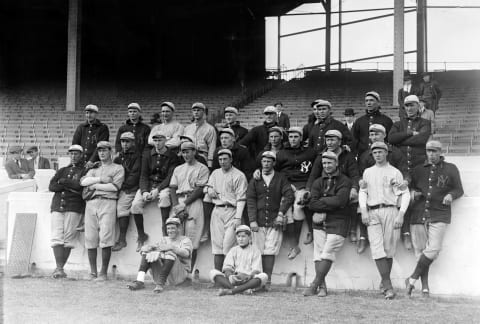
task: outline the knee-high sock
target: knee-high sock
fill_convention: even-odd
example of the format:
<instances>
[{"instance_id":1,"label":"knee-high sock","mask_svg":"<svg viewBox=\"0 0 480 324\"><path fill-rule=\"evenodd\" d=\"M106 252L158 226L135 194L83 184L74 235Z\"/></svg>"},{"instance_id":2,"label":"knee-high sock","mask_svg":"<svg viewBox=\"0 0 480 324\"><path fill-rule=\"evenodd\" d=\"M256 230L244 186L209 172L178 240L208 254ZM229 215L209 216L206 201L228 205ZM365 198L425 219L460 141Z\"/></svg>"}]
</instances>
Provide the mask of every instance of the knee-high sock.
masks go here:
<instances>
[{"instance_id":1,"label":"knee-high sock","mask_svg":"<svg viewBox=\"0 0 480 324\"><path fill-rule=\"evenodd\" d=\"M63 253L64 255L64 245L57 245L52 247L56 263L56 267L59 269L63 269L64 264L63 259L64 261Z\"/></svg>"},{"instance_id":2,"label":"knee-high sock","mask_svg":"<svg viewBox=\"0 0 480 324\"><path fill-rule=\"evenodd\" d=\"M167 236L166 229L166 221L169 217L170 209L170 207L161 207L160 210L161 210L162 222L162 227L163 235L166 236Z\"/></svg>"},{"instance_id":3,"label":"knee-high sock","mask_svg":"<svg viewBox=\"0 0 480 324\"><path fill-rule=\"evenodd\" d=\"M221 254L215 254L214 257L214 268L219 271L222 271L224 259L225 259L225 255Z\"/></svg>"},{"instance_id":4,"label":"knee-high sock","mask_svg":"<svg viewBox=\"0 0 480 324\"><path fill-rule=\"evenodd\" d=\"M392 284L390 278L390 274L389 265L387 259L388 258L381 258L375 260L378 271L379 271L384 289L393 289Z\"/></svg>"},{"instance_id":5,"label":"knee-high sock","mask_svg":"<svg viewBox=\"0 0 480 324\"><path fill-rule=\"evenodd\" d=\"M102 261L101 274L107 274L109 263L111 255L111 247L104 247L106 248L102 248Z\"/></svg>"},{"instance_id":6,"label":"knee-high sock","mask_svg":"<svg viewBox=\"0 0 480 324\"><path fill-rule=\"evenodd\" d=\"M149 263L146 259L146 255L142 255L142 257L139 268L138 272L147 272L150 267L151 267L151 263Z\"/></svg>"},{"instance_id":7,"label":"knee-high sock","mask_svg":"<svg viewBox=\"0 0 480 324\"><path fill-rule=\"evenodd\" d=\"M391 272L393 265L393 258L386 258L388 263L389 269L389 274L391 274Z\"/></svg>"},{"instance_id":8,"label":"knee-high sock","mask_svg":"<svg viewBox=\"0 0 480 324\"><path fill-rule=\"evenodd\" d=\"M316 275L313 284L316 286L321 286L325 279L325 278L329 271L331 267L333 261L324 259L319 261L315 261L315 269Z\"/></svg>"},{"instance_id":9,"label":"knee-high sock","mask_svg":"<svg viewBox=\"0 0 480 324\"><path fill-rule=\"evenodd\" d=\"M64 267L67 262L68 259L70 255L71 249L70 247L64 247L63 250L63 254L62 267Z\"/></svg>"},{"instance_id":10,"label":"knee-high sock","mask_svg":"<svg viewBox=\"0 0 480 324\"><path fill-rule=\"evenodd\" d=\"M271 281L271 278L273 271L275 260L275 255L262 255L262 266L263 270L268 276L268 281Z\"/></svg>"},{"instance_id":11,"label":"knee-high sock","mask_svg":"<svg viewBox=\"0 0 480 324\"><path fill-rule=\"evenodd\" d=\"M261 286L261 280L257 278L252 278L254 279L251 279L246 283L242 285L236 287L232 289L232 293L235 294L240 293L248 289L253 289Z\"/></svg>"},{"instance_id":12,"label":"knee-high sock","mask_svg":"<svg viewBox=\"0 0 480 324\"><path fill-rule=\"evenodd\" d=\"M204 234L208 234L210 231L210 224L211 216L214 206L214 204L209 202L203 202L204 218L204 225L205 223L204 230Z\"/></svg>"},{"instance_id":13,"label":"knee-high sock","mask_svg":"<svg viewBox=\"0 0 480 324\"><path fill-rule=\"evenodd\" d=\"M95 248L93 249L88 249L88 258L92 274L97 274L97 249Z\"/></svg>"},{"instance_id":14,"label":"knee-high sock","mask_svg":"<svg viewBox=\"0 0 480 324\"><path fill-rule=\"evenodd\" d=\"M164 285L166 282L168 276L174 264L174 260L170 260L162 259L162 267L160 268L159 281L157 284L162 285Z\"/></svg>"},{"instance_id":15,"label":"knee-high sock","mask_svg":"<svg viewBox=\"0 0 480 324\"><path fill-rule=\"evenodd\" d=\"M294 234L293 239L295 246L297 246L299 245L299 241L303 224L303 221L300 221L294 220L293 227Z\"/></svg>"},{"instance_id":16,"label":"knee-high sock","mask_svg":"<svg viewBox=\"0 0 480 324\"><path fill-rule=\"evenodd\" d=\"M144 231L143 214L133 214L135 223L137 228L137 232L139 237L144 236L145 232Z\"/></svg>"},{"instance_id":17,"label":"knee-high sock","mask_svg":"<svg viewBox=\"0 0 480 324\"><path fill-rule=\"evenodd\" d=\"M197 254L197 249L193 249L192 251L191 264L191 268L193 272L193 270L196 262Z\"/></svg>"},{"instance_id":18,"label":"knee-high sock","mask_svg":"<svg viewBox=\"0 0 480 324\"><path fill-rule=\"evenodd\" d=\"M233 287L230 282L225 276L222 275L218 275L214 277L214 281L216 285L225 288L230 289L234 288Z\"/></svg>"},{"instance_id":19,"label":"knee-high sock","mask_svg":"<svg viewBox=\"0 0 480 324\"><path fill-rule=\"evenodd\" d=\"M425 289L429 289L428 277L430 265L426 266L422 274L421 273L421 278L422 290Z\"/></svg>"},{"instance_id":20,"label":"knee-high sock","mask_svg":"<svg viewBox=\"0 0 480 324\"><path fill-rule=\"evenodd\" d=\"M119 233L119 241L124 242L126 241L126 236L129 224L129 221L130 217L128 216L124 217L120 217L118 220L119 224L120 235Z\"/></svg>"},{"instance_id":21,"label":"knee-high sock","mask_svg":"<svg viewBox=\"0 0 480 324\"><path fill-rule=\"evenodd\" d=\"M367 226L360 221L359 223L360 231L360 237L363 238L368 239L368 233ZM361 216L357 215L357 216L361 218Z\"/></svg>"},{"instance_id":22,"label":"knee-high sock","mask_svg":"<svg viewBox=\"0 0 480 324\"><path fill-rule=\"evenodd\" d=\"M305 219L308 227L308 231L313 234L313 212L311 211L307 208L305 208L304 211L305 215Z\"/></svg>"},{"instance_id":23,"label":"knee-high sock","mask_svg":"<svg viewBox=\"0 0 480 324\"><path fill-rule=\"evenodd\" d=\"M417 280L423 273L426 268L428 268L433 261L434 260L432 260L428 258L422 253L418 261L415 269L413 273L410 277L413 279Z\"/></svg>"}]
</instances>

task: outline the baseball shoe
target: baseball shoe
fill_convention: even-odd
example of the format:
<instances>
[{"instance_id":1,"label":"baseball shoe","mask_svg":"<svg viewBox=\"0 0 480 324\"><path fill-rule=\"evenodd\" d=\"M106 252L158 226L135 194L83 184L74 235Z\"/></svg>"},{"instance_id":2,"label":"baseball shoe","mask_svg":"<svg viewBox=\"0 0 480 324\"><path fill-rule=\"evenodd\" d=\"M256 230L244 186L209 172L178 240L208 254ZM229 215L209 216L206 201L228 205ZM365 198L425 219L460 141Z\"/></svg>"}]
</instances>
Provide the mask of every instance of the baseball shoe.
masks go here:
<instances>
[{"instance_id":1,"label":"baseball shoe","mask_svg":"<svg viewBox=\"0 0 480 324\"><path fill-rule=\"evenodd\" d=\"M218 294L218 296L234 295L233 294L233 293L231 289L220 289L217 294Z\"/></svg>"},{"instance_id":2,"label":"baseball shoe","mask_svg":"<svg viewBox=\"0 0 480 324\"><path fill-rule=\"evenodd\" d=\"M308 232L305 239L303 243L306 245L311 244L313 241L313 236L312 232Z\"/></svg>"},{"instance_id":3,"label":"baseball shoe","mask_svg":"<svg viewBox=\"0 0 480 324\"><path fill-rule=\"evenodd\" d=\"M406 233L402 235L403 240L403 244L405 248L405 249L410 250L414 247L413 246L410 233Z\"/></svg>"},{"instance_id":4,"label":"baseball shoe","mask_svg":"<svg viewBox=\"0 0 480 324\"><path fill-rule=\"evenodd\" d=\"M156 285L153 291L155 293L162 293L164 290L164 285Z\"/></svg>"},{"instance_id":5,"label":"baseball shoe","mask_svg":"<svg viewBox=\"0 0 480 324\"><path fill-rule=\"evenodd\" d=\"M350 242L353 243L357 243L357 236L356 232L350 232L349 237Z\"/></svg>"},{"instance_id":6,"label":"baseball shoe","mask_svg":"<svg viewBox=\"0 0 480 324\"><path fill-rule=\"evenodd\" d=\"M359 246L356 253L361 254L366 250L367 246L367 242L365 238L360 238L359 242Z\"/></svg>"},{"instance_id":7,"label":"baseball shoe","mask_svg":"<svg viewBox=\"0 0 480 324\"><path fill-rule=\"evenodd\" d=\"M144 234L138 237L137 240L137 245L136 252L140 252L141 249L144 244L148 239L149 238L148 234L144 233Z\"/></svg>"},{"instance_id":8,"label":"baseball shoe","mask_svg":"<svg viewBox=\"0 0 480 324\"><path fill-rule=\"evenodd\" d=\"M66 278L67 276L67 275L64 271L64 270L60 268L56 268L52 274L52 278L57 279Z\"/></svg>"},{"instance_id":9,"label":"baseball shoe","mask_svg":"<svg viewBox=\"0 0 480 324\"><path fill-rule=\"evenodd\" d=\"M429 298L430 297L429 290L430 289L422 289L422 297L427 298Z\"/></svg>"},{"instance_id":10,"label":"baseball shoe","mask_svg":"<svg viewBox=\"0 0 480 324\"><path fill-rule=\"evenodd\" d=\"M95 280L98 276L98 274L96 273L90 273L89 276L89 280Z\"/></svg>"},{"instance_id":11,"label":"baseball shoe","mask_svg":"<svg viewBox=\"0 0 480 324\"><path fill-rule=\"evenodd\" d=\"M100 273L97 278L94 279L95 282L104 282L108 280L107 275L108 274L104 274Z\"/></svg>"},{"instance_id":12,"label":"baseball shoe","mask_svg":"<svg viewBox=\"0 0 480 324\"><path fill-rule=\"evenodd\" d=\"M317 293L318 285L317 285L313 283L309 286L311 287L306 288L303 292L303 296L307 297L309 296L313 296Z\"/></svg>"},{"instance_id":13,"label":"baseball shoe","mask_svg":"<svg viewBox=\"0 0 480 324\"><path fill-rule=\"evenodd\" d=\"M385 295L385 291L386 291L383 285L383 283L384 282L380 281L379 288L380 292L384 295Z\"/></svg>"},{"instance_id":14,"label":"baseball shoe","mask_svg":"<svg viewBox=\"0 0 480 324\"><path fill-rule=\"evenodd\" d=\"M394 299L396 295L394 291L392 290L394 289L387 289L385 292L385 299L390 300Z\"/></svg>"},{"instance_id":15,"label":"baseball shoe","mask_svg":"<svg viewBox=\"0 0 480 324\"><path fill-rule=\"evenodd\" d=\"M411 284L409 279L411 278L406 278L405 280L406 292L409 297L413 296L412 295L412 292L414 289L415 288L414 285Z\"/></svg>"},{"instance_id":16,"label":"baseball shoe","mask_svg":"<svg viewBox=\"0 0 480 324\"><path fill-rule=\"evenodd\" d=\"M85 226L83 222L82 224L78 225L76 229L76 231L80 232L84 232L85 230Z\"/></svg>"},{"instance_id":17,"label":"baseball shoe","mask_svg":"<svg viewBox=\"0 0 480 324\"><path fill-rule=\"evenodd\" d=\"M252 295L254 294L254 290L252 289L248 289L244 291L241 293L244 295Z\"/></svg>"},{"instance_id":18,"label":"baseball shoe","mask_svg":"<svg viewBox=\"0 0 480 324\"><path fill-rule=\"evenodd\" d=\"M208 241L209 240L209 236L208 233L204 233L201 237L200 239L200 243L203 243Z\"/></svg>"},{"instance_id":19,"label":"baseball shoe","mask_svg":"<svg viewBox=\"0 0 480 324\"><path fill-rule=\"evenodd\" d=\"M319 297L326 297L327 295L327 289L325 287L321 287L320 286L319 291L317 295Z\"/></svg>"},{"instance_id":20,"label":"baseball shoe","mask_svg":"<svg viewBox=\"0 0 480 324\"><path fill-rule=\"evenodd\" d=\"M136 290L144 289L145 287L145 286L144 282L136 280L129 284L127 284L127 288L133 291Z\"/></svg>"},{"instance_id":21,"label":"baseball shoe","mask_svg":"<svg viewBox=\"0 0 480 324\"><path fill-rule=\"evenodd\" d=\"M301 249L297 246L295 247L290 249L290 251L288 255L288 259L293 260L297 255L301 253Z\"/></svg>"},{"instance_id":22,"label":"baseball shoe","mask_svg":"<svg viewBox=\"0 0 480 324\"><path fill-rule=\"evenodd\" d=\"M112 251L116 252L119 251L127 246L127 245L126 241L118 241L118 243L117 241L113 247L112 246Z\"/></svg>"}]
</instances>

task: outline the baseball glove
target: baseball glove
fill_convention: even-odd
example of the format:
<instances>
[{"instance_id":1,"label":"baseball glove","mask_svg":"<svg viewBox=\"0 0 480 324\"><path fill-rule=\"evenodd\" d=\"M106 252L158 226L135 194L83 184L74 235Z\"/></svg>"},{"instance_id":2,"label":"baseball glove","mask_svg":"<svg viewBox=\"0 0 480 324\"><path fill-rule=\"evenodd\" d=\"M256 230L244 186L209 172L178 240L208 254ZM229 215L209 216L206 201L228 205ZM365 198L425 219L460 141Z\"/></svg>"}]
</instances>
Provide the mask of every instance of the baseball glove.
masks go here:
<instances>
[{"instance_id":1,"label":"baseball glove","mask_svg":"<svg viewBox=\"0 0 480 324\"><path fill-rule=\"evenodd\" d=\"M189 216L187 211L183 210L179 211L179 212L175 214L175 217L179 218L182 223L186 221L187 220Z\"/></svg>"},{"instance_id":2,"label":"baseball glove","mask_svg":"<svg viewBox=\"0 0 480 324\"><path fill-rule=\"evenodd\" d=\"M230 283L234 286L238 286L246 283L247 282L251 279L251 276L244 273L236 273L238 274L231 275L229 278Z\"/></svg>"}]
</instances>

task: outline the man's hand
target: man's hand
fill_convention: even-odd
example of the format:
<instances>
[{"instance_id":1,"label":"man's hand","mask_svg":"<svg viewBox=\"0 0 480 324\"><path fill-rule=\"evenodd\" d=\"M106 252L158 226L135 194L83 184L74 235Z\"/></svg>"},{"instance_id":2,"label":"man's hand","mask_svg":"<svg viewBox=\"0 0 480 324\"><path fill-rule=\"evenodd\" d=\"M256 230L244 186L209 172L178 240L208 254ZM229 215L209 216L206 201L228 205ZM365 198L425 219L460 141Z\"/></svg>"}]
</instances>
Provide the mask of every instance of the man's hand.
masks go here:
<instances>
[{"instance_id":1,"label":"man's hand","mask_svg":"<svg viewBox=\"0 0 480 324\"><path fill-rule=\"evenodd\" d=\"M312 217L312 220L314 224L320 224L324 222L326 218L326 213L323 213L315 212Z\"/></svg>"},{"instance_id":2,"label":"man's hand","mask_svg":"<svg viewBox=\"0 0 480 324\"><path fill-rule=\"evenodd\" d=\"M258 232L259 229L258 224L255 220L254 222L252 222L250 223L250 227L253 232Z\"/></svg>"},{"instance_id":3,"label":"man's hand","mask_svg":"<svg viewBox=\"0 0 480 324\"><path fill-rule=\"evenodd\" d=\"M56 182L59 184L65 184L66 180L66 178L61 178Z\"/></svg>"},{"instance_id":4,"label":"man's hand","mask_svg":"<svg viewBox=\"0 0 480 324\"><path fill-rule=\"evenodd\" d=\"M157 261L159 259L160 253L159 251L151 251L146 254L146 260L151 263Z\"/></svg>"},{"instance_id":5,"label":"man's hand","mask_svg":"<svg viewBox=\"0 0 480 324\"><path fill-rule=\"evenodd\" d=\"M173 211L176 215L177 214L185 210L186 206L184 203L180 203L174 206L173 207Z\"/></svg>"},{"instance_id":6,"label":"man's hand","mask_svg":"<svg viewBox=\"0 0 480 324\"><path fill-rule=\"evenodd\" d=\"M443 199L442 203L445 205L451 205L451 204L453 200L453 198L451 194L447 194Z\"/></svg>"},{"instance_id":7,"label":"man's hand","mask_svg":"<svg viewBox=\"0 0 480 324\"><path fill-rule=\"evenodd\" d=\"M285 222L286 218L283 214L282 212L279 212L277 217L275 219L273 223L273 227L277 229L278 230L282 230Z\"/></svg>"},{"instance_id":8,"label":"man's hand","mask_svg":"<svg viewBox=\"0 0 480 324\"><path fill-rule=\"evenodd\" d=\"M369 216L367 211L365 210L361 210L361 213L362 223L367 226L369 225Z\"/></svg>"},{"instance_id":9,"label":"man's hand","mask_svg":"<svg viewBox=\"0 0 480 324\"><path fill-rule=\"evenodd\" d=\"M419 200L422 195L423 194L419 191L412 190L414 191L411 192L411 196L413 200Z\"/></svg>"},{"instance_id":10,"label":"man's hand","mask_svg":"<svg viewBox=\"0 0 480 324\"><path fill-rule=\"evenodd\" d=\"M253 178L258 181L259 180L261 179L261 173L260 169L256 169L253 174Z\"/></svg>"},{"instance_id":11,"label":"man's hand","mask_svg":"<svg viewBox=\"0 0 480 324\"><path fill-rule=\"evenodd\" d=\"M159 192L158 188L155 188L150 191L151 200L154 200L158 197L159 193Z\"/></svg>"},{"instance_id":12,"label":"man's hand","mask_svg":"<svg viewBox=\"0 0 480 324\"><path fill-rule=\"evenodd\" d=\"M142 198L144 202L150 202L148 201L152 200L151 198L151 194L149 192L145 192L142 194Z\"/></svg>"},{"instance_id":13,"label":"man's hand","mask_svg":"<svg viewBox=\"0 0 480 324\"><path fill-rule=\"evenodd\" d=\"M207 188L207 194L213 199L219 199L218 193L216 191L213 187L209 186Z\"/></svg>"},{"instance_id":14,"label":"man's hand","mask_svg":"<svg viewBox=\"0 0 480 324\"><path fill-rule=\"evenodd\" d=\"M85 163L85 167L87 170L93 168L94 166L94 162L90 161L88 161Z\"/></svg>"},{"instance_id":15,"label":"man's hand","mask_svg":"<svg viewBox=\"0 0 480 324\"><path fill-rule=\"evenodd\" d=\"M107 176L103 176L101 177L100 178L100 183L105 184L107 183L111 183L113 181L112 177Z\"/></svg>"},{"instance_id":16,"label":"man's hand","mask_svg":"<svg viewBox=\"0 0 480 324\"><path fill-rule=\"evenodd\" d=\"M173 246L170 244L164 244L160 243L157 248L159 251L164 252L173 250Z\"/></svg>"},{"instance_id":17,"label":"man's hand","mask_svg":"<svg viewBox=\"0 0 480 324\"><path fill-rule=\"evenodd\" d=\"M241 224L241 219L239 218L234 218L233 222L233 226L235 230L238 226L242 225Z\"/></svg>"},{"instance_id":18,"label":"man's hand","mask_svg":"<svg viewBox=\"0 0 480 324\"><path fill-rule=\"evenodd\" d=\"M145 245L141 247L140 252L145 253L147 253L153 250L154 249L152 245Z\"/></svg>"},{"instance_id":19,"label":"man's hand","mask_svg":"<svg viewBox=\"0 0 480 324\"><path fill-rule=\"evenodd\" d=\"M367 189L367 182L365 180L361 179L359 181L359 185L360 189Z\"/></svg>"},{"instance_id":20,"label":"man's hand","mask_svg":"<svg viewBox=\"0 0 480 324\"><path fill-rule=\"evenodd\" d=\"M351 203L356 202L358 202L358 193L357 189L353 188L352 188L350 192L349 200Z\"/></svg>"},{"instance_id":21,"label":"man's hand","mask_svg":"<svg viewBox=\"0 0 480 324\"><path fill-rule=\"evenodd\" d=\"M348 152L351 152L351 150L350 146L346 145L343 145L342 148Z\"/></svg>"},{"instance_id":22,"label":"man's hand","mask_svg":"<svg viewBox=\"0 0 480 324\"><path fill-rule=\"evenodd\" d=\"M402 227L404 219L404 212L402 211L398 211L396 218L395 216L394 224L394 228L396 229L400 229Z\"/></svg>"}]
</instances>

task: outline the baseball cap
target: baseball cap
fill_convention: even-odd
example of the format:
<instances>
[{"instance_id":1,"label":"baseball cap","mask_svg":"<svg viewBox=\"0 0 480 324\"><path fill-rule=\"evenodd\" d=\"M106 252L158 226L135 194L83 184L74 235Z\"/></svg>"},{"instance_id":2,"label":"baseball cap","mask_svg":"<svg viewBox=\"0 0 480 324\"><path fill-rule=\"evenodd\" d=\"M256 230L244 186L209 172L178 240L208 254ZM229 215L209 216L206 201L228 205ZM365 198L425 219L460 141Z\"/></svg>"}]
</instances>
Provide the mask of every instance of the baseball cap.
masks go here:
<instances>
[{"instance_id":1,"label":"baseball cap","mask_svg":"<svg viewBox=\"0 0 480 324\"><path fill-rule=\"evenodd\" d=\"M342 137L343 137L341 132L335 129L331 129L333 130L329 130L325 133L325 137L336 137L340 139L342 139Z\"/></svg>"},{"instance_id":2,"label":"baseball cap","mask_svg":"<svg viewBox=\"0 0 480 324\"><path fill-rule=\"evenodd\" d=\"M133 133L131 132L125 132L121 134L120 139L121 140L130 140L134 141L135 139L135 137Z\"/></svg>"},{"instance_id":3,"label":"baseball cap","mask_svg":"<svg viewBox=\"0 0 480 324\"><path fill-rule=\"evenodd\" d=\"M378 101L380 101L380 95L375 91L370 91L366 93L365 96L366 97L370 96L375 98Z\"/></svg>"},{"instance_id":4,"label":"baseball cap","mask_svg":"<svg viewBox=\"0 0 480 324\"><path fill-rule=\"evenodd\" d=\"M317 99L311 103L311 104L312 109L314 107L327 106L330 108L332 107L331 103L329 101L321 99Z\"/></svg>"},{"instance_id":5,"label":"baseball cap","mask_svg":"<svg viewBox=\"0 0 480 324\"><path fill-rule=\"evenodd\" d=\"M440 141L435 140L431 140L426 143L426 150L432 150L441 151L442 149L442 145Z\"/></svg>"},{"instance_id":6,"label":"baseball cap","mask_svg":"<svg viewBox=\"0 0 480 324\"><path fill-rule=\"evenodd\" d=\"M335 161L338 162L338 157L334 152L328 151L326 151L322 153L322 158L330 159Z\"/></svg>"},{"instance_id":7,"label":"baseball cap","mask_svg":"<svg viewBox=\"0 0 480 324\"><path fill-rule=\"evenodd\" d=\"M265 106L263 113L266 114L274 113L275 114L277 113L277 109L273 106L267 106L266 108Z\"/></svg>"},{"instance_id":8,"label":"baseball cap","mask_svg":"<svg viewBox=\"0 0 480 324\"><path fill-rule=\"evenodd\" d=\"M141 108L139 104L137 103L130 103L127 108L128 109L137 109L140 113L141 109Z\"/></svg>"},{"instance_id":9,"label":"baseball cap","mask_svg":"<svg viewBox=\"0 0 480 324\"><path fill-rule=\"evenodd\" d=\"M303 134L303 131L301 127L290 127L287 131L287 133L298 133L302 138Z\"/></svg>"},{"instance_id":10,"label":"baseball cap","mask_svg":"<svg viewBox=\"0 0 480 324\"><path fill-rule=\"evenodd\" d=\"M283 135L284 131L281 127L275 126L271 127L270 127L267 132L269 133L273 132L277 132L281 135Z\"/></svg>"},{"instance_id":11,"label":"baseball cap","mask_svg":"<svg viewBox=\"0 0 480 324\"><path fill-rule=\"evenodd\" d=\"M187 141L183 141L185 142L182 142L180 147L181 151L186 150L187 150L191 149L196 150L195 144L193 142Z\"/></svg>"},{"instance_id":12,"label":"baseball cap","mask_svg":"<svg viewBox=\"0 0 480 324\"><path fill-rule=\"evenodd\" d=\"M270 151L266 151L262 153L262 158L270 158L274 160L276 160L276 154L274 152Z\"/></svg>"},{"instance_id":13,"label":"baseball cap","mask_svg":"<svg viewBox=\"0 0 480 324\"><path fill-rule=\"evenodd\" d=\"M381 133L386 134L386 130L384 126L380 124L373 124L369 127L369 131L374 131L383 132Z\"/></svg>"},{"instance_id":14,"label":"baseball cap","mask_svg":"<svg viewBox=\"0 0 480 324\"><path fill-rule=\"evenodd\" d=\"M179 218L174 217L170 217L166 219L165 225L174 224L178 226L181 225L181 222Z\"/></svg>"},{"instance_id":15,"label":"baseball cap","mask_svg":"<svg viewBox=\"0 0 480 324\"><path fill-rule=\"evenodd\" d=\"M249 236L251 233L251 231L249 226L245 225L241 225L236 227L235 232L237 234L241 232L246 232Z\"/></svg>"},{"instance_id":16,"label":"baseball cap","mask_svg":"<svg viewBox=\"0 0 480 324\"><path fill-rule=\"evenodd\" d=\"M232 157L232 153L231 150L227 149L222 149L218 151L217 156L219 156L223 154L226 154L230 156L231 157Z\"/></svg>"},{"instance_id":17,"label":"baseball cap","mask_svg":"<svg viewBox=\"0 0 480 324\"><path fill-rule=\"evenodd\" d=\"M85 111L89 111L98 113L99 112L99 108L96 105L90 104L86 106L84 110Z\"/></svg>"},{"instance_id":18,"label":"baseball cap","mask_svg":"<svg viewBox=\"0 0 480 324\"><path fill-rule=\"evenodd\" d=\"M382 142L376 142L372 143L372 144L370 148L372 152L375 149L383 149L387 151L388 151L388 147L386 143Z\"/></svg>"},{"instance_id":19,"label":"baseball cap","mask_svg":"<svg viewBox=\"0 0 480 324\"><path fill-rule=\"evenodd\" d=\"M238 109L234 107L230 106L224 108L224 113L230 112L235 114L238 115L239 113Z\"/></svg>"},{"instance_id":20,"label":"baseball cap","mask_svg":"<svg viewBox=\"0 0 480 324\"><path fill-rule=\"evenodd\" d=\"M77 151L82 152L82 154L84 150L83 150L82 146L81 146L77 144L73 144L75 145L71 145L68 150L68 152Z\"/></svg>"},{"instance_id":21,"label":"baseball cap","mask_svg":"<svg viewBox=\"0 0 480 324\"><path fill-rule=\"evenodd\" d=\"M160 106L161 107L165 106L169 107L172 111L175 111L175 106L172 102L164 101L166 102L162 102Z\"/></svg>"},{"instance_id":22,"label":"baseball cap","mask_svg":"<svg viewBox=\"0 0 480 324\"><path fill-rule=\"evenodd\" d=\"M151 134L152 139L157 138L165 138L167 137L165 133L161 130L159 129L155 129L157 130L154 130Z\"/></svg>"},{"instance_id":23,"label":"baseball cap","mask_svg":"<svg viewBox=\"0 0 480 324\"><path fill-rule=\"evenodd\" d=\"M197 102L193 104L192 105L191 109L197 108L205 110L206 108L206 107L203 103L199 102Z\"/></svg>"},{"instance_id":24,"label":"baseball cap","mask_svg":"<svg viewBox=\"0 0 480 324\"><path fill-rule=\"evenodd\" d=\"M11 146L9 149L9 153L17 153L22 152L23 148L22 150L22 147L18 146Z\"/></svg>"},{"instance_id":25,"label":"baseball cap","mask_svg":"<svg viewBox=\"0 0 480 324\"><path fill-rule=\"evenodd\" d=\"M193 143L194 142L192 137L191 137L187 135L180 135L179 138L182 143L185 142L189 142Z\"/></svg>"},{"instance_id":26,"label":"baseball cap","mask_svg":"<svg viewBox=\"0 0 480 324\"><path fill-rule=\"evenodd\" d=\"M26 151L26 153L32 153L33 151L38 152L38 147L36 146L33 146L29 147Z\"/></svg>"},{"instance_id":27,"label":"baseball cap","mask_svg":"<svg viewBox=\"0 0 480 324\"><path fill-rule=\"evenodd\" d=\"M415 95L410 95L406 97L404 101L404 104L415 102L415 103L419 103L419 98Z\"/></svg>"},{"instance_id":28,"label":"baseball cap","mask_svg":"<svg viewBox=\"0 0 480 324\"><path fill-rule=\"evenodd\" d=\"M354 109L352 108L346 108L344 112L344 115L347 116L354 116L355 114Z\"/></svg>"},{"instance_id":29,"label":"baseball cap","mask_svg":"<svg viewBox=\"0 0 480 324\"><path fill-rule=\"evenodd\" d=\"M102 148L111 150L112 148L111 144L107 141L101 141L97 143L97 147L98 149Z\"/></svg>"},{"instance_id":30,"label":"baseball cap","mask_svg":"<svg viewBox=\"0 0 480 324\"><path fill-rule=\"evenodd\" d=\"M223 133L227 133L234 137L235 137L235 135L234 131L230 128L224 128L219 131L219 135L221 135Z\"/></svg>"}]
</instances>

